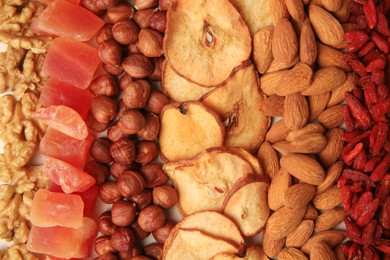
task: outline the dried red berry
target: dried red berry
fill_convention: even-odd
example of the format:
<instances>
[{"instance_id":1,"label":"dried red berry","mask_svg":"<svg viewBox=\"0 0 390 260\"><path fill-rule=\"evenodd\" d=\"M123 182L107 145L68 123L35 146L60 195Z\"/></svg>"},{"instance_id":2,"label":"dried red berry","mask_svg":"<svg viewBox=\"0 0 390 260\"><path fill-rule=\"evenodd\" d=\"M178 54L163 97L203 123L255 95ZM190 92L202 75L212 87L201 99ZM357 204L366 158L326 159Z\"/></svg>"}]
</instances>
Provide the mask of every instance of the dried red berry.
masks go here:
<instances>
[{"instance_id":1,"label":"dried red berry","mask_svg":"<svg viewBox=\"0 0 390 260\"><path fill-rule=\"evenodd\" d=\"M375 5L374 0L367 0L367 1L363 6L363 10L367 20L368 25L371 29L375 27L377 23L377 14Z\"/></svg>"}]
</instances>

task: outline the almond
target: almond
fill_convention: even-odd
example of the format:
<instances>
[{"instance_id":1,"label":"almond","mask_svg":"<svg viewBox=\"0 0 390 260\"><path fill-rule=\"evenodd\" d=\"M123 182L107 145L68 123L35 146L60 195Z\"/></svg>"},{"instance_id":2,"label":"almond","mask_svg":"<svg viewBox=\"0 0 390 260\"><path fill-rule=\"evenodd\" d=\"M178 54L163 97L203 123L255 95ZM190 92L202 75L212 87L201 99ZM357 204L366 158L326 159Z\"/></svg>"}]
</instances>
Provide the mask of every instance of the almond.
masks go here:
<instances>
[{"instance_id":1,"label":"almond","mask_svg":"<svg viewBox=\"0 0 390 260\"><path fill-rule=\"evenodd\" d=\"M279 158L276 152L268 141L264 141L259 148L257 152L257 158L259 161L260 165L262 165L265 172L265 174L269 176L272 181L274 177L279 170L280 169Z\"/></svg>"},{"instance_id":2,"label":"almond","mask_svg":"<svg viewBox=\"0 0 390 260\"><path fill-rule=\"evenodd\" d=\"M341 188L336 185L322 193L315 195L314 200L313 198L313 203L316 208L320 210L329 210L334 208L341 204Z\"/></svg>"},{"instance_id":3,"label":"almond","mask_svg":"<svg viewBox=\"0 0 390 260\"><path fill-rule=\"evenodd\" d=\"M283 116L284 116L285 123L288 128L293 130L301 128L305 125L309 117L309 109L308 104L305 97L302 94L298 93L294 93L296 94L289 95L285 97L284 104L284 112Z\"/></svg>"},{"instance_id":4,"label":"almond","mask_svg":"<svg viewBox=\"0 0 390 260\"><path fill-rule=\"evenodd\" d=\"M320 67L326 67L333 66L338 67L342 69L346 72L352 71L350 67L346 62L343 56L342 52L332 47L319 43L317 43L317 52L318 52L316 61Z\"/></svg>"},{"instance_id":5,"label":"almond","mask_svg":"<svg viewBox=\"0 0 390 260\"><path fill-rule=\"evenodd\" d=\"M330 107L323 111L317 118L320 123L327 128L334 128L340 125L344 120L343 113L345 104L339 104L341 105L336 105L332 107Z\"/></svg>"},{"instance_id":6,"label":"almond","mask_svg":"<svg viewBox=\"0 0 390 260\"><path fill-rule=\"evenodd\" d=\"M293 62L296 58L298 53L298 43L297 36L291 23L288 19L284 18L279 20L275 27L272 42L272 53L274 58L279 61L287 63Z\"/></svg>"},{"instance_id":7,"label":"almond","mask_svg":"<svg viewBox=\"0 0 390 260\"><path fill-rule=\"evenodd\" d=\"M342 4L343 4L344 0L312 0L311 3L312 4L314 4L323 7L329 11L333 11L332 12L336 11L341 8Z\"/></svg>"},{"instance_id":8,"label":"almond","mask_svg":"<svg viewBox=\"0 0 390 260\"><path fill-rule=\"evenodd\" d=\"M300 208L306 206L310 201L312 199L316 192L316 188L315 186L304 183L300 183L292 186L288 188L284 195L284 204L286 207L295 208Z\"/></svg>"},{"instance_id":9,"label":"almond","mask_svg":"<svg viewBox=\"0 0 390 260\"><path fill-rule=\"evenodd\" d=\"M273 125L271 127L268 131L266 135L266 140L270 142L270 143L274 143L285 139L285 138L289 133L291 131L286 125L284 119L281 119Z\"/></svg>"},{"instance_id":10,"label":"almond","mask_svg":"<svg viewBox=\"0 0 390 260\"><path fill-rule=\"evenodd\" d=\"M286 237L286 247L301 247L311 236L313 232L314 228L314 222L311 220L303 220L297 227L297 228Z\"/></svg>"},{"instance_id":11,"label":"almond","mask_svg":"<svg viewBox=\"0 0 390 260\"><path fill-rule=\"evenodd\" d=\"M330 247L332 248L334 247L344 240L345 236L344 233L346 232L342 230L329 230L327 231L323 231L318 233L312 237L303 245L301 249L304 253L309 254L310 254L311 251L314 245L321 242L326 244Z\"/></svg>"},{"instance_id":12,"label":"almond","mask_svg":"<svg viewBox=\"0 0 390 260\"><path fill-rule=\"evenodd\" d=\"M290 153L293 153L294 148L291 144L290 142L284 140L276 142L272 145L274 149L283 155Z\"/></svg>"},{"instance_id":13,"label":"almond","mask_svg":"<svg viewBox=\"0 0 390 260\"><path fill-rule=\"evenodd\" d=\"M344 32L342 27L340 23L334 16L324 9L318 6L314 5L310 5L309 10L309 18L313 28L317 36L322 43L335 47L339 46L343 41L343 36Z\"/></svg>"},{"instance_id":14,"label":"almond","mask_svg":"<svg viewBox=\"0 0 390 260\"><path fill-rule=\"evenodd\" d=\"M298 249L291 247L287 248L282 249L278 255L278 259L281 260L306 260L308 259L303 252Z\"/></svg>"},{"instance_id":15,"label":"almond","mask_svg":"<svg viewBox=\"0 0 390 260\"><path fill-rule=\"evenodd\" d=\"M310 253L310 259L323 260L336 260L336 257L330 247L324 243L318 243L314 245Z\"/></svg>"},{"instance_id":16,"label":"almond","mask_svg":"<svg viewBox=\"0 0 390 260\"><path fill-rule=\"evenodd\" d=\"M285 1L287 9L292 18L299 22L303 22L304 21L306 16L305 14L304 5L302 1L303 0L287 0Z\"/></svg>"},{"instance_id":17,"label":"almond","mask_svg":"<svg viewBox=\"0 0 390 260\"><path fill-rule=\"evenodd\" d=\"M261 109L266 116L280 117L283 116L284 106L284 97L276 95L272 95L262 101L261 106L260 104Z\"/></svg>"},{"instance_id":18,"label":"almond","mask_svg":"<svg viewBox=\"0 0 390 260\"><path fill-rule=\"evenodd\" d=\"M333 164L327 169L326 176L324 182L318 185L317 188L317 193L319 193L323 192L333 186L341 174L341 173L343 169L343 163L342 161L338 161Z\"/></svg>"},{"instance_id":19,"label":"almond","mask_svg":"<svg viewBox=\"0 0 390 260\"><path fill-rule=\"evenodd\" d=\"M321 134L325 133L325 129L321 124L315 123L312 123L305 125L303 128L291 131L286 137L286 140L290 142L304 138L307 135L314 133L321 133Z\"/></svg>"},{"instance_id":20,"label":"almond","mask_svg":"<svg viewBox=\"0 0 390 260\"><path fill-rule=\"evenodd\" d=\"M282 168L286 170L292 175L302 181L313 185L317 185L323 182L325 178L325 174L324 170L320 164L314 159L308 156L300 154L287 154L281 158L280 163Z\"/></svg>"},{"instance_id":21,"label":"almond","mask_svg":"<svg viewBox=\"0 0 390 260\"><path fill-rule=\"evenodd\" d=\"M335 228L338 225L343 221L346 215L343 208L337 208L326 211L325 213L324 213L318 216L316 220L315 227L315 232L319 232Z\"/></svg>"},{"instance_id":22,"label":"almond","mask_svg":"<svg viewBox=\"0 0 390 260\"><path fill-rule=\"evenodd\" d=\"M276 94L281 96L285 96L297 93L301 91L310 86L311 81L313 73L311 67L303 63L300 62L295 65L293 69L289 70L278 83L275 89Z\"/></svg>"},{"instance_id":23,"label":"almond","mask_svg":"<svg viewBox=\"0 0 390 260\"><path fill-rule=\"evenodd\" d=\"M341 69L337 67L325 67L315 72L313 76L313 80L309 87L304 89L301 94L308 96L322 94L332 90L338 87L345 82L346 78L345 72Z\"/></svg>"},{"instance_id":24,"label":"almond","mask_svg":"<svg viewBox=\"0 0 390 260\"><path fill-rule=\"evenodd\" d=\"M291 177L289 173L285 170L284 169L280 169L272 180L270 185L268 189L268 202L269 206L272 210L276 210L280 208L284 205L284 196L286 192L289 188L291 184Z\"/></svg>"},{"instance_id":25,"label":"almond","mask_svg":"<svg viewBox=\"0 0 390 260\"><path fill-rule=\"evenodd\" d=\"M301 222L306 210L306 207L292 209L284 206L276 211L270 216L266 225L266 228L269 234L270 238L275 240L280 239L286 236L294 230Z\"/></svg>"},{"instance_id":26,"label":"almond","mask_svg":"<svg viewBox=\"0 0 390 260\"><path fill-rule=\"evenodd\" d=\"M265 229L262 239L262 244L265 254L271 258L272 258L278 255L278 254L282 249L285 243L286 238L284 237L276 240L271 238L270 237L268 233L267 229Z\"/></svg>"},{"instance_id":27,"label":"almond","mask_svg":"<svg viewBox=\"0 0 390 260\"><path fill-rule=\"evenodd\" d=\"M274 25L276 25L279 21L280 20L284 18L288 18L289 15L287 9L285 2L285 0L274 0L269 2L270 10L270 14L272 18Z\"/></svg>"},{"instance_id":28,"label":"almond","mask_svg":"<svg viewBox=\"0 0 390 260\"><path fill-rule=\"evenodd\" d=\"M319 133L313 133L296 139L292 142L289 144L292 146L292 150L289 152L296 153L305 153L303 154L319 153L325 148L327 144L327 140L325 136L323 134Z\"/></svg>"},{"instance_id":29,"label":"almond","mask_svg":"<svg viewBox=\"0 0 390 260\"><path fill-rule=\"evenodd\" d=\"M263 28L262 28L255 33L253 37L253 60L256 67L259 73L263 74L267 71L271 64L273 60L272 49L271 45L274 31L274 26L268 26Z\"/></svg>"},{"instance_id":30,"label":"almond","mask_svg":"<svg viewBox=\"0 0 390 260\"><path fill-rule=\"evenodd\" d=\"M304 217L305 220L315 220L318 216L318 212L316 208L310 203L309 203L305 214Z\"/></svg>"},{"instance_id":31,"label":"almond","mask_svg":"<svg viewBox=\"0 0 390 260\"><path fill-rule=\"evenodd\" d=\"M267 69L267 73L270 73L278 71L283 70L289 69L296 65L299 61L299 57L297 55L296 57L293 61L289 62L285 62L274 59L271 64L268 70Z\"/></svg>"},{"instance_id":32,"label":"almond","mask_svg":"<svg viewBox=\"0 0 390 260\"><path fill-rule=\"evenodd\" d=\"M339 128L333 128L328 131L326 135L328 141L327 145L324 149L319 155L319 158L322 164L326 167L328 167L337 161L341 155L343 148L343 142L342 138L344 134L344 130Z\"/></svg>"},{"instance_id":33,"label":"almond","mask_svg":"<svg viewBox=\"0 0 390 260\"><path fill-rule=\"evenodd\" d=\"M308 97L309 109L310 113L309 120L313 120L317 118L326 108L330 98L331 93L329 92L325 92L325 93L317 95L310 96Z\"/></svg>"},{"instance_id":34,"label":"almond","mask_svg":"<svg viewBox=\"0 0 390 260\"><path fill-rule=\"evenodd\" d=\"M317 55L317 45L315 35L309 22L307 22L303 24L303 25L300 36L300 60L304 63L310 66L312 66L314 63L316 59Z\"/></svg>"},{"instance_id":35,"label":"almond","mask_svg":"<svg viewBox=\"0 0 390 260\"><path fill-rule=\"evenodd\" d=\"M343 84L336 88L331 91L331 94L327 107L331 107L332 106L337 105L344 101L345 93L348 92L352 91L357 81L357 77L356 73L348 73L345 81Z\"/></svg>"},{"instance_id":36,"label":"almond","mask_svg":"<svg viewBox=\"0 0 390 260\"><path fill-rule=\"evenodd\" d=\"M276 88L279 83L280 80L285 77L288 70L282 70L276 72L268 73L264 75L260 78L260 87L263 93L267 95L268 96L275 95L276 93Z\"/></svg>"}]
</instances>

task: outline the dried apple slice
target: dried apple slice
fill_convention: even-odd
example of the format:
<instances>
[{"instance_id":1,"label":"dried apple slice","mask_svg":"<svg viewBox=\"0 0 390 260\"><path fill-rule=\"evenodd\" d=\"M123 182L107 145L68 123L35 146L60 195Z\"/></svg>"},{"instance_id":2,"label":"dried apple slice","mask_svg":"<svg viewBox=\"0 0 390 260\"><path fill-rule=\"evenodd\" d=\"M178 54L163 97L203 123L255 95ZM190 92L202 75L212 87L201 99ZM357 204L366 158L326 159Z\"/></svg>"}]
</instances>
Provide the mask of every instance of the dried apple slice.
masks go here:
<instances>
[{"instance_id":1,"label":"dried apple slice","mask_svg":"<svg viewBox=\"0 0 390 260\"><path fill-rule=\"evenodd\" d=\"M175 72L169 62L165 61L163 66L162 77L162 89L164 93L170 97L173 101L177 102L194 101L199 100L202 96L216 88L209 88L203 87L197 84L191 82L182 77Z\"/></svg>"},{"instance_id":2,"label":"dried apple slice","mask_svg":"<svg viewBox=\"0 0 390 260\"><path fill-rule=\"evenodd\" d=\"M247 249L246 254L244 257L240 257L235 254L231 253L226 253L226 252L215 255L211 260L259 260L267 260L269 259L262 248L263 247L261 247L257 245L253 245L248 248Z\"/></svg>"},{"instance_id":3,"label":"dried apple slice","mask_svg":"<svg viewBox=\"0 0 390 260\"><path fill-rule=\"evenodd\" d=\"M207 150L189 160L185 160L163 164L163 169L170 178L173 185L177 191L179 200L177 205L180 213L184 216L188 215L192 213L207 210L212 210L221 211L224 199L236 181L247 174L254 172L252 166L240 156L222 147L219 148Z\"/></svg>"},{"instance_id":4,"label":"dried apple slice","mask_svg":"<svg viewBox=\"0 0 390 260\"><path fill-rule=\"evenodd\" d=\"M269 184L269 179L264 175L249 174L237 181L232 187L223 204L223 212L229 217L234 220L239 227L244 236L251 236L257 234L265 225L270 213L270 211L267 200L267 192Z\"/></svg>"},{"instance_id":5,"label":"dried apple slice","mask_svg":"<svg viewBox=\"0 0 390 260\"><path fill-rule=\"evenodd\" d=\"M238 11L242 16L247 25L252 36L254 35L256 31L262 28L273 24L273 20L270 11L270 1L274 0L231 0L232 4L236 7Z\"/></svg>"},{"instance_id":6,"label":"dried apple slice","mask_svg":"<svg viewBox=\"0 0 390 260\"><path fill-rule=\"evenodd\" d=\"M261 104L264 99L264 95L259 92L258 77L253 65L249 65L236 72L232 78L230 78L226 85L222 86L207 94L202 98L202 102L208 107L219 114L221 118L225 123L227 132L225 144L227 146L240 147L252 152L257 149L264 139L267 130L270 124L270 118L265 115L261 108Z\"/></svg>"},{"instance_id":7,"label":"dried apple slice","mask_svg":"<svg viewBox=\"0 0 390 260\"><path fill-rule=\"evenodd\" d=\"M161 155L163 159L170 161L175 161L183 159L191 158L206 149L211 147L215 147L223 145L225 133L224 127L218 116L215 113L198 101L193 102L179 103L172 103L164 107L160 117L161 126L159 140Z\"/></svg>"},{"instance_id":8,"label":"dried apple slice","mask_svg":"<svg viewBox=\"0 0 390 260\"><path fill-rule=\"evenodd\" d=\"M164 52L169 62L177 73L190 81L203 86L215 86L221 84L228 79L234 68L238 66L244 61L249 59L251 51L251 38L248 28L240 15L232 4L227 0L210 0L206 1L202 0L174 0L171 4L168 10L167 17L167 28L164 41Z\"/></svg>"},{"instance_id":9,"label":"dried apple slice","mask_svg":"<svg viewBox=\"0 0 390 260\"><path fill-rule=\"evenodd\" d=\"M265 174L264 173L262 168L257 158L247 151L241 148L235 147L226 147L226 149L236 154L237 154L244 159L248 161L253 168L254 169L254 173L261 175Z\"/></svg>"},{"instance_id":10,"label":"dried apple slice","mask_svg":"<svg viewBox=\"0 0 390 260\"><path fill-rule=\"evenodd\" d=\"M179 228L178 231L173 234L174 236L170 243L165 243L163 251L163 259L166 260L186 259L187 260L209 259L214 256L220 253L225 252L234 254L238 253L238 248L234 244L219 238L214 237L206 234L198 230L184 229Z\"/></svg>"}]
</instances>

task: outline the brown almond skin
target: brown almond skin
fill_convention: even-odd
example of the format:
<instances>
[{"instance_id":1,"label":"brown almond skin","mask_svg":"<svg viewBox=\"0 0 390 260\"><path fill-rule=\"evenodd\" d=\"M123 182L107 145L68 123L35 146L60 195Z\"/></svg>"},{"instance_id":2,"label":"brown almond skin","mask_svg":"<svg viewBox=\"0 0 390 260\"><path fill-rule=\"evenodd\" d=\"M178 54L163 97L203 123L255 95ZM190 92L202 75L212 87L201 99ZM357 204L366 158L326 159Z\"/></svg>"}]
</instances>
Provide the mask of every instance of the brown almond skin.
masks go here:
<instances>
[{"instance_id":1,"label":"brown almond skin","mask_svg":"<svg viewBox=\"0 0 390 260\"><path fill-rule=\"evenodd\" d=\"M280 161L281 167L288 171L292 175L300 180L309 184L316 185L321 184L325 178L325 174L324 170L320 164L314 159L308 156L300 154L288 154L284 156Z\"/></svg>"},{"instance_id":2,"label":"brown almond skin","mask_svg":"<svg viewBox=\"0 0 390 260\"><path fill-rule=\"evenodd\" d=\"M315 244L322 242L326 244L332 248L337 245L342 241L344 240L345 236L345 231L341 230L327 230L329 231L324 231L320 232L313 236L303 245L301 249L304 253L309 254Z\"/></svg>"},{"instance_id":3,"label":"brown almond skin","mask_svg":"<svg viewBox=\"0 0 390 260\"><path fill-rule=\"evenodd\" d=\"M297 227L297 228L288 235L287 234L286 241L286 247L301 247L311 236L314 230L314 222L311 220L303 220Z\"/></svg>"},{"instance_id":4,"label":"brown almond skin","mask_svg":"<svg viewBox=\"0 0 390 260\"><path fill-rule=\"evenodd\" d=\"M336 257L331 249L327 244L323 243L318 243L314 245L310 253L310 259L327 260L336 260Z\"/></svg>"},{"instance_id":5,"label":"brown almond skin","mask_svg":"<svg viewBox=\"0 0 390 260\"><path fill-rule=\"evenodd\" d=\"M292 209L284 206L273 213L269 218L266 227L268 230L270 237L275 240L280 239L286 236L294 230L301 222L306 210L306 207L296 209Z\"/></svg>"},{"instance_id":6,"label":"brown almond skin","mask_svg":"<svg viewBox=\"0 0 390 260\"><path fill-rule=\"evenodd\" d=\"M271 238L268 233L266 228L263 234L262 243L265 254L269 257L272 258L278 255L278 254L282 249L285 243L285 237L281 238L276 240Z\"/></svg>"},{"instance_id":7,"label":"brown almond skin","mask_svg":"<svg viewBox=\"0 0 390 260\"><path fill-rule=\"evenodd\" d=\"M316 208L320 210L328 210L332 209L341 204L341 188L336 185L321 193L316 195L313 200L313 203Z\"/></svg>"},{"instance_id":8,"label":"brown almond skin","mask_svg":"<svg viewBox=\"0 0 390 260\"><path fill-rule=\"evenodd\" d=\"M291 23L289 20L284 18L278 21L275 28L273 37L272 42L272 52L275 59L279 61L287 63L291 63L297 56L298 52L298 43L297 36Z\"/></svg>"},{"instance_id":9,"label":"brown almond skin","mask_svg":"<svg viewBox=\"0 0 390 260\"><path fill-rule=\"evenodd\" d=\"M332 229L334 228L343 221L346 215L346 214L343 209L344 208L336 208L324 212L323 214L319 215L317 219L316 218L315 228L315 232L319 232Z\"/></svg>"},{"instance_id":10,"label":"brown almond skin","mask_svg":"<svg viewBox=\"0 0 390 260\"><path fill-rule=\"evenodd\" d=\"M316 188L315 186L304 183L300 183L292 186L285 192L284 199L284 205L291 208L298 208L306 206L310 201L312 199L316 192Z\"/></svg>"}]
</instances>

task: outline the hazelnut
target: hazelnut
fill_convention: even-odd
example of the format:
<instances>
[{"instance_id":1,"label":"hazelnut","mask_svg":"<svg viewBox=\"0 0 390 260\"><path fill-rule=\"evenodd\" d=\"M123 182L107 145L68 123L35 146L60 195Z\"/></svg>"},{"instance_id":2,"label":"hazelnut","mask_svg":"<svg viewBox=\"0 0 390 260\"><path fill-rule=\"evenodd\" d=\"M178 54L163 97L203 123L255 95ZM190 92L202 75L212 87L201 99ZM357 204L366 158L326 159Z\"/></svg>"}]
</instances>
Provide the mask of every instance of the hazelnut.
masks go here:
<instances>
[{"instance_id":1,"label":"hazelnut","mask_svg":"<svg viewBox=\"0 0 390 260\"><path fill-rule=\"evenodd\" d=\"M131 76L126 73L125 73L120 77L119 81L119 85L122 90L126 88L128 84L129 84L134 81L133 80Z\"/></svg>"},{"instance_id":2,"label":"hazelnut","mask_svg":"<svg viewBox=\"0 0 390 260\"><path fill-rule=\"evenodd\" d=\"M114 97L117 96L118 92L118 88L117 84L112 76L104 74L103 74L92 81L90 88L91 92L95 95L102 95L110 97Z\"/></svg>"},{"instance_id":3,"label":"hazelnut","mask_svg":"<svg viewBox=\"0 0 390 260\"><path fill-rule=\"evenodd\" d=\"M145 186L145 181L141 174L137 172L133 171L125 171L119 176L118 181L118 189L121 194L126 198L130 198L135 195L141 193Z\"/></svg>"},{"instance_id":4,"label":"hazelnut","mask_svg":"<svg viewBox=\"0 0 390 260\"><path fill-rule=\"evenodd\" d=\"M151 112L156 114L160 114L164 106L170 103L168 97L161 92L157 90L152 90L149 100L146 106L145 105L145 109L147 112Z\"/></svg>"},{"instance_id":5,"label":"hazelnut","mask_svg":"<svg viewBox=\"0 0 390 260\"><path fill-rule=\"evenodd\" d=\"M98 122L90 112L87 117L86 122L87 126L91 129L96 133L100 133L106 130L108 127L110 123L108 122L106 123Z\"/></svg>"},{"instance_id":6,"label":"hazelnut","mask_svg":"<svg viewBox=\"0 0 390 260\"><path fill-rule=\"evenodd\" d=\"M99 217L97 222L98 230L101 233L105 235L111 236L114 232L116 228L115 224L112 222L111 218L111 212L109 211L105 211L107 212L103 212Z\"/></svg>"},{"instance_id":7,"label":"hazelnut","mask_svg":"<svg viewBox=\"0 0 390 260\"><path fill-rule=\"evenodd\" d=\"M142 140L143 141L139 141L136 145L136 154L135 161L142 164L146 164L156 159L157 155L157 146L155 142L154 141L150 141Z\"/></svg>"},{"instance_id":8,"label":"hazelnut","mask_svg":"<svg viewBox=\"0 0 390 260\"><path fill-rule=\"evenodd\" d=\"M150 8L156 5L158 1L159 0L135 0L134 2L134 6L137 10L141 10Z\"/></svg>"},{"instance_id":9,"label":"hazelnut","mask_svg":"<svg viewBox=\"0 0 390 260\"><path fill-rule=\"evenodd\" d=\"M175 189L173 187L166 185L165 185L154 188L153 193L153 203L165 209L167 209L171 208L177 203L178 199L177 193Z\"/></svg>"},{"instance_id":10,"label":"hazelnut","mask_svg":"<svg viewBox=\"0 0 390 260\"><path fill-rule=\"evenodd\" d=\"M142 240L146 238L150 235L150 232L147 232L145 231L139 226L138 221L134 221L131 225L132 230L133 230L135 235L138 240Z\"/></svg>"},{"instance_id":11,"label":"hazelnut","mask_svg":"<svg viewBox=\"0 0 390 260\"><path fill-rule=\"evenodd\" d=\"M122 100L126 107L130 109L138 109L142 108L147 104L151 91L151 87L149 83L145 80L135 80L137 81L130 82L123 91L122 94Z\"/></svg>"},{"instance_id":12,"label":"hazelnut","mask_svg":"<svg viewBox=\"0 0 390 260\"><path fill-rule=\"evenodd\" d=\"M96 35L96 42L99 44L109 39L113 39L112 30L113 25L108 23L107 22L104 26L99 29Z\"/></svg>"},{"instance_id":13,"label":"hazelnut","mask_svg":"<svg viewBox=\"0 0 390 260\"><path fill-rule=\"evenodd\" d=\"M115 254L111 253L107 253L107 254L102 255L97 258L94 259L96 260L117 260L117 256Z\"/></svg>"},{"instance_id":14,"label":"hazelnut","mask_svg":"<svg viewBox=\"0 0 390 260\"><path fill-rule=\"evenodd\" d=\"M122 74L124 70L123 71L123 66L121 65L112 65L103 63L102 65L104 70L105 71L110 74L116 76L118 76Z\"/></svg>"},{"instance_id":15,"label":"hazelnut","mask_svg":"<svg viewBox=\"0 0 390 260\"><path fill-rule=\"evenodd\" d=\"M141 210L138 217L138 223L142 229L148 232L152 232L163 226L165 223L165 215L163 209L156 205L150 205Z\"/></svg>"},{"instance_id":16,"label":"hazelnut","mask_svg":"<svg viewBox=\"0 0 390 260\"><path fill-rule=\"evenodd\" d=\"M163 35L157 31L156 30L148 29L141 29L140 33L139 34L139 46L140 52L146 56L147 57L160 57L163 53Z\"/></svg>"},{"instance_id":17,"label":"hazelnut","mask_svg":"<svg viewBox=\"0 0 390 260\"><path fill-rule=\"evenodd\" d=\"M151 20L151 19L156 11L155 9L152 8L148 9L140 10L134 14L133 19L136 24L142 29L147 28L149 28Z\"/></svg>"},{"instance_id":18,"label":"hazelnut","mask_svg":"<svg viewBox=\"0 0 390 260\"><path fill-rule=\"evenodd\" d=\"M167 18L166 15L166 11L157 11L152 17L150 21L150 27L155 30L161 33L165 33L166 27L166 22Z\"/></svg>"},{"instance_id":19,"label":"hazelnut","mask_svg":"<svg viewBox=\"0 0 390 260\"><path fill-rule=\"evenodd\" d=\"M137 110L125 110L119 120L118 119L118 124L125 133L131 135L131 134L135 134L143 128L145 124L145 119L143 115Z\"/></svg>"},{"instance_id":20,"label":"hazelnut","mask_svg":"<svg viewBox=\"0 0 390 260\"><path fill-rule=\"evenodd\" d=\"M111 213L112 217L112 221L115 225L123 227L128 225L132 223L136 216L136 207L131 203L126 201L120 200L115 202L114 202L112 206L112 211Z\"/></svg>"},{"instance_id":21,"label":"hazelnut","mask_svg":"<svg viewBox=\"0 0 390 260\"><path fill-rule=\"evenodd\" d=\"M163 245L161 244L154 243L149 245L144 248L144 253L145 255L150 257L153 259L157 259L161 260L163 257Z\"/></svg>"},{"instance_id":22,"label":"hazelnut","mask_svg":"<svg viewBox=\"0 0 390 260\"><path fill-rule=\"evenodd\" d=\"M121 20L127 19L131 19L134 13L134 11L133 7L126 3L119 3L118 5L108 8L107 12L106 13L107 20L112 23L115 23Z\"/></svg>"},{"instance_id":23,"label":"hazelnut","mask_svg":"<svg viewBox=\"0 0 390 260\"><path fill-rule=\"evenodd\" d=\"M111 174L113 178L118 179L121 174L125 171L129 170L134 171L138 171L141 166L140 164L134 161L130 164L129 165L125 165L118 163L115 162L111 164L110 169Z\"/></svg>"},{"instance_id":24,"label":"hazelnut","mask_svg":"<svg viewBox=\"0 0 390 260\"><path fill-rule=\"evenodd\" d=\"M106 9L118 4L118 1L120 0L95 0L96 6L101 10L106 10Z\"/></svg>"},{"instance_id":25,"label":"hazelnut","mask_svg":"<svg viewBox=\"0 0 390 260\"><path fill-rule=\"evenodd\" d=\"M159 117L152 113L147 113L145 116L145 124L143 128L137 132L137 136L145 140L152 141L156 139L158 135L160 127Z\"/></svg>"},{"instance_id":26,"label":"hazelnut","mask_svg":"<svg viewBox=\"0 0 390 260\"><path fill-rule=\"evenodd\" d=\"M99 189L99 196L103 202L107 204L111 204L116 201L120 200L122 196L118 189L117 184L117 182L106 182L100 186Z\"/></svg>"},{"instance_id":27,"label":"hazelnut","mask_svg":"<svg viewBox=\"0 0 390 260\"><path fill-rule=\"evenodd\" d=\"M129 54L132 54L141 53L139 47L139 43L137 40L137 42L130 44L127 46L127 50Z\"/></svg>"},{"instance_id":28,"label":"hazelnut","mask_svg":"<svg viewBox=\"0 0 390 260\"><path fill-rule=\"evenodd\" d=\"M169 221L166 223L161 227L152 232L152 234L155 239L158 243L164 244L168 237L172 229L175 225L172 221Z\"/></svg>"},{"instance_id":29,"label":"hazelnut","mask_svg":"<svg viewBox=\"0 0 390 260\"><path fill-rule=\"evenodd\" d=\"M144 189L142 192L131 197L130 196L130 200L136 204L138 210L140 210L148 206L152 203L152 191L148 189Z\"/></svg>"},{"instance_id":30,"label":"hazelnut","mask_svg":"<svg viewBox=\"0 0 390 260\"><path fill-rule=\"evenodd\" d=\"M135 23L130 20L126 19L119 21L114 24L112 29L113 37L118 43L125 45L136 42L138 39L139 29Z\"/></svg>"},{"instance_id":31,"label":"hazelnut","mask_svg":"<svg viewBox=\"0 0 390 260\"><path fill-rule=\"evenodd\" d=\"M160 10L165 11L168 9L170 0L159 0L159 4L158 5Z\"/></svg>"},{"instance_id":32,"label":"hazelnut","mask_svg":"<svg viewBox=\"0 0 390 260\"><path fill-rule=\"evenodd\" d=\"M166 182L167 182L169 178L168 177L162 169L161 165L156 163L151 163L146 165L145 165L140 168L140 172L142 175L145 181L145 187L148 188L154 188L160 186Z\"/></svg>"},{"instance_id":33,"label":"hazelnut","mask_svg":"<svg viewBox=\"0 0 390 260\"><path fill-rule=\"evenodd\" d=\"M144 78L153 72L153 64L150 59L149 59L142 54L137 53L135 54L131 54L125 58L123 59L122 64L123 68L131 77L136 78Z\"/></svg>"},{"instance_id":34,"label":"hazelnut","mask_svg":"<svg viewBox=\"0 0 390 260\"><path fill-rule=\"evenodd\" d=\"M113 247L111 243L111 239L110 236L108 236L104 235L95 239L94 246L95 252L99 255L104 255L110 253L115 253L116 251Z\"/></svg>"},{"instance_id":35,"label":"hazelnut","mask_svg":"<svg viewBox=\"0 0 390 260\"><path fill-rule=\"evenodd\" d=\"M104 163L108 163L112 162L113 159L110 152L110 147L112 143L110 140L104 137L100 137L100 138L95 139L92 144L90 150L90 154L93 159L99 162Z\"/></svg>"},{"instance_id":36,"label":"hazelnut","mask_svg":"<svg viewBox=\"0 0 390 260\"><path fill-rule=\"evenodd\" d=\"M162 57L158 57L160 58L156 58L153 60L154 64L154 69L152 73L148 75L148 79L152 80L153 81L161 81L162 79L162 70L163 64L165 59Z\"/></svg>"},{"instance_id":37,"label":"hazelnut","mask_svg":"<svg viewBox=\"0 0 390 260\"><path fill-rule=\"evenodd\" d=\"M91 112L95 119L99 122L103 123L107 123L114 119L117 114L118 110L118 107L116 101L106 96L100 95L98 96L97 96L92 99L91 108Z\"/></svg>"},{"instance_id":38,"label":"hazelnut","mask_svg":"<svg viewBox=\"0 0 390 260\"><path fill-rule=\"evenodd\" d=\"M113 39L108 39L98 45L98 54L100 58L101 61L106 64L113 65L118 65L121 63L122 57L122 51L120 45Z\"/></svg>"},{"instance_id":39,"label":"hazelnut","mask_svg":"<svg viewBox=\"0 0 390 260\"><path fill-rule=\"evenodd\" d=\"M97 15L97 16L101 16L104 12L103 10L99 9L97 5L95 0L81 0L80 2L80 6L81 6Z\"/></svg>"},{"instance_id":40,"label":"hazelnut","mask_svg":"<svg viewBox=\"0 0 390 260\"><path fill-rule=\"evenodd\" d=\"M115 162L123 164L131 164L133 161L136 155L136 148L132 140L128 138L124 138L120 140L111 144L110 149L110 151L111 155Z\"/></svg>"},{"instance_id":41,"label":"hazelnut","mask_svg":"<svg viewBox=\"0 0 390 260\"><path fill-rule=\"evenodd\" d=\"M94 161L90 161L85 165L83 170L90 175L95 178L97 186L98 185L103 184L110 174L109 170L107 166L101 163Z\"/></svg>"},{"instance_id":42,"label":"hazelnut","mask_svg":"<svg viewBox=\"0 0 390 260\"><path fill-rule=\"evenodd\" d=\"M116 142L122 139L128 135L125 133L124 132L118 124L113 124L115 125L111 125L111 126L107 131L107 138L111 140L112 142Z\"/></svg>"},{"instance_id":43,"label":"hazelnut","mask_svg":"<svg viewBox=\"0 0 390 260\"><path fill-rule=\"evenodd\" d=\"M132 250L132 249L136 243L136 238L131 228L127 227L120 227L116 229L114 233L111 237L111 243L114 249L118 251L124 253L133 251Z\"/></svg>"},{"instance_id":44,"label":"hazelnut","mask_svg":"<svg viewBox=\"0 0 390 260\"><path fill-rule=\"evenodd\" d=\"M133 247L132 254L131 256L133 257L139 255L141 255L143 250L142 251L142 246L138 243Z\"/></svg>"}]
</instances>

